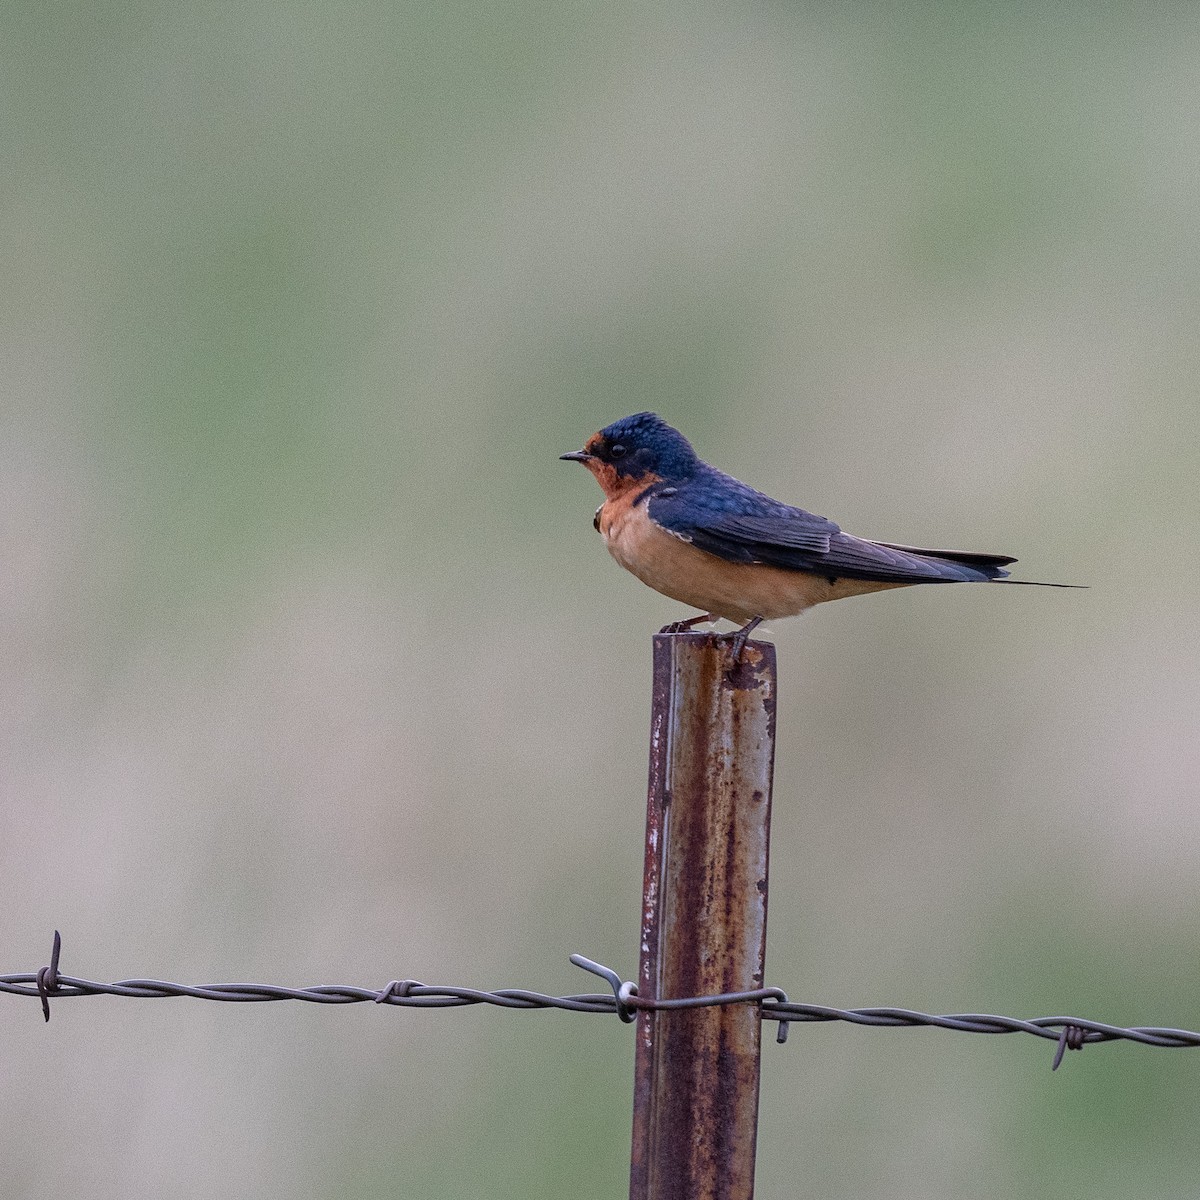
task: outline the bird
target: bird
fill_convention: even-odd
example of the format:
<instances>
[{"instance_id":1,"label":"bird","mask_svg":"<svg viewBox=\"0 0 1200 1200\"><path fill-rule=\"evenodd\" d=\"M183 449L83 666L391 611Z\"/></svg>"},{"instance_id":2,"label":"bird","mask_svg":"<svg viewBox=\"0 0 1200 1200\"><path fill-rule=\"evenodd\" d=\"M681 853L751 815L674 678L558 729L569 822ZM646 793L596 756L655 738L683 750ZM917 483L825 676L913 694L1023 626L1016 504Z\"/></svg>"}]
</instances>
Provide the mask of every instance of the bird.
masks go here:
<instances>
[{"instance_id":1,"label":"bird","mask_svg":"<svg viewBox=\"0 0 1200 1200\"><path fill-rule=\"evenodd\" d=\"M845 532L834 521L774 499L703 461L683 434L653 412L640 412L613 422L588 438L583 449L562 454L560 459L582 463L597 480L605 496L592 521L614 560L654 590L702 611L696 616L667 624L661 633L680 633L699 623L727 619L740 625L732 635L734 660L739 661L748 636L761 622L799 614L817 604L861 594L931 583L993 582L1056 587L1080 586L1009 579L1005 568L1017 560L1009 555L926 548L869 540Z\"/></svg>"}]
</instances>

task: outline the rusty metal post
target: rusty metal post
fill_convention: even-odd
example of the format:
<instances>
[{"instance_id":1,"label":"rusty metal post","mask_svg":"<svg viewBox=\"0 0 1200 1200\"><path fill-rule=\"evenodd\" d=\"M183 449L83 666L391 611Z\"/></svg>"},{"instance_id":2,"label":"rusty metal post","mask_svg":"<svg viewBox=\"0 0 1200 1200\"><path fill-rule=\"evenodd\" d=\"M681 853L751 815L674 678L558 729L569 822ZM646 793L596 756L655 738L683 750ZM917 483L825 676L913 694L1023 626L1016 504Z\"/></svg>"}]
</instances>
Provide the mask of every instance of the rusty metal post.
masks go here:
<instances>
[{"instance_id":1,"label":"rusty metal post","mask_svg":"<svg viewBox=\"0 0 1200 1200\"><path fill-rule=\"evenodd\" d=\"M774 756L776 681L774 645L747 641L740 663L734 663L729 640L704 633L655 636L652 714L639 996L656 1000L762 988L764 975L770 806ZM758 1005L744 1004L638 1013L630 1200L752 1200L759 1088L760 1020Z\"/></svg>"}]
</instances>

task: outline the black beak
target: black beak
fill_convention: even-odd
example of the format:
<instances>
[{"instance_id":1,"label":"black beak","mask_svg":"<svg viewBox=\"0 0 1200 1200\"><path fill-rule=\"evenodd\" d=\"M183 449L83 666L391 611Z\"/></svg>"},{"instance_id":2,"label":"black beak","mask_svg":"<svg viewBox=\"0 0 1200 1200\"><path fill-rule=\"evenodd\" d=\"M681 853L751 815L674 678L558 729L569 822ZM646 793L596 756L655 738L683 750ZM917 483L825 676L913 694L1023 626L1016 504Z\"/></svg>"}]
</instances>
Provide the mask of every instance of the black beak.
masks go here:
<instances>
[{"instance_id":1,"label":"black beak","mask_svg":"<svg viewBox=\"0 0 1200 1200\"><path fill-rule=\"evenodd\" d=\"M560 460L587 462L595 456L583 450L579 451L573 451L560 455Z\"/></svg>"}]
</instances>

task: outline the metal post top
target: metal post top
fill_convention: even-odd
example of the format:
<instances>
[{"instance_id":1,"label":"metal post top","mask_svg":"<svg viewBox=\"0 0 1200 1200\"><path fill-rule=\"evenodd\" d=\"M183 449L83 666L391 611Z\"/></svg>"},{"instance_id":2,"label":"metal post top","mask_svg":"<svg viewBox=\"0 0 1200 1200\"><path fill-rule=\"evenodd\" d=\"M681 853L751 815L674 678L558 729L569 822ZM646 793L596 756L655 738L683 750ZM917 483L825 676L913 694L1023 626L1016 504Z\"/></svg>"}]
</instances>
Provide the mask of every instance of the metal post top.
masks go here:
<instances>
[{"instance_id":1,"label":"metal post top","mask_svg":"<svg viewBox=\"0 0 1200 1200\"><path fill-rule=\"evenodd\" d=\"M765 688L773 694L776 676L776 648L773 642L758 640L746 640L739 657L735 659L733 637L728 634L690 632L658 633L653 636L653 654L656 674L661 670L671 670L668 664L690 662L698 666L702 663L721 672L724 686L736 690L757 690Z\"/></svg>"},{"instance_id":2,"label":"metal post top","mask_svg":"<svg viewBox=\"0 0 1200 1200\"><path fill-rule=\"evenodd\" d=\"M727 648L731 645L733 633L725 633L685 631L677 633L660 632L653 635L654 644L681 644L689 646L707 645L720 646L724 644ZM756 648L760 653L774 649L774 643L758 639L748 639L745 643L745 648Z\"/></svg>"}]
</instances>

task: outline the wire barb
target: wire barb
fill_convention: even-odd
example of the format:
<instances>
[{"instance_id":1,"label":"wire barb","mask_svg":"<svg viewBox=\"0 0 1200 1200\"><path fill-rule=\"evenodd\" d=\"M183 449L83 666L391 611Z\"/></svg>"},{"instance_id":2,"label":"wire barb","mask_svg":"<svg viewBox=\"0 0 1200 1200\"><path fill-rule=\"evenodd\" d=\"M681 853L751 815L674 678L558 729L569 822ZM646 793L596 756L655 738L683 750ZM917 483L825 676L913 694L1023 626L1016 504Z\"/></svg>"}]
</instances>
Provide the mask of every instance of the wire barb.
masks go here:
<instances>
[{"instance_id":1,"label":"wire barb","mask_svg":"<svg viewBox=\"0 0 1200 1200\"><path fill-rule=\"evenodd\" d=\"M380 1004L389 1003L394 997L401 998L409 996L413 988L423 986L414 980L406 979L404 980L391 980L378 994L375 998L375 1003Z\"/></svg>"},{"instance_id":2,"label":"wire barb","mask_svg":"<svg viewBox=\"0 0 1200 1200\"><path fill-rule=\"evenodd\" d=\"M1057 1071L1062 1062L1066 1049L1081 1050L1087 1040L1087 1032L1078 1025L1068 1023L1063 1025L1058 1038L1057 1047L1052 1064L1052 1071Z\"/></svg>"},{"instance_id":3,"label":"wire barb","mask_svg":"<svg viewBox=\"0 0 1200 1200\"><path fill-rule=\"evenodd\" d=\"M52 945L52 952L49 965L41 967L36 974L36 983L45 1022L49 1024L50 1016L49 995L58 990L58 967L61 949L61 933L55 929Z\"/></svg>"}]
</instances>

